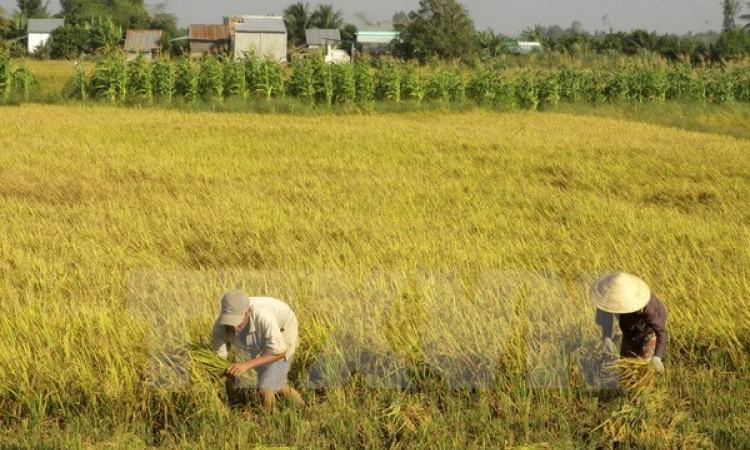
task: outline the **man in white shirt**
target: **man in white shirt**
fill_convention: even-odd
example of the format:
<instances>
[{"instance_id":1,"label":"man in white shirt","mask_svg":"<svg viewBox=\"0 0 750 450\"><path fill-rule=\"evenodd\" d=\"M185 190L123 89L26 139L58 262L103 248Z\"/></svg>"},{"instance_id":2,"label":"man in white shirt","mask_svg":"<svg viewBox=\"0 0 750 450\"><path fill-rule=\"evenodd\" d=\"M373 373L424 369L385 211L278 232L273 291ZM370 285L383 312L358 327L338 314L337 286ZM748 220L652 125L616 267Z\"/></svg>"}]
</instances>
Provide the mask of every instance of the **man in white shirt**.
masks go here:
<instances>
[{"instance_id":1,"label":"man in white shirt","mask_svg":"<svg viewBox=\"0 0 750 450\"><path fill-rule=\"evenodd\" d=\"M305 404L298 392L288 384L287 378L293 356L298 343L298 325L296 317L290 306L279 300L268 297L250 297L242 290L230 290L222 297L220 314L212 329L212 346L215 352L224 359L228 358L228 346L234 344L236 350L241 350L250 357L244 361L236 362L228 367L227 374L236 378L251 369L256 370L258 377L258 386L264 407L273 407L277 393L293 400L298 407L303 407ZM237 360L242 359L236 351Z\"/></svg>"}]
</instances>

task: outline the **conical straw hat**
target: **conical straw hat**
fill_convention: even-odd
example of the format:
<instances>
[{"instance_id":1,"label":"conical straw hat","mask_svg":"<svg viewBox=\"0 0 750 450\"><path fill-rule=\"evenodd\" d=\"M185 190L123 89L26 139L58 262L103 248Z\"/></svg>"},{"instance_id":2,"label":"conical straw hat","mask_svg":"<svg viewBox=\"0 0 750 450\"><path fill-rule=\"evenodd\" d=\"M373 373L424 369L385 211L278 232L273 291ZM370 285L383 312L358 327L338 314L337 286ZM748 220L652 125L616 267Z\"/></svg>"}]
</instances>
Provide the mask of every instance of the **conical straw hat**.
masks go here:
<instances>
[{"instance_id":1,"label":"conical straw hat","mask_svg":"<svg viewBox=\"0 0 750 450\"><path fill-rule=\"evenodd\" d=\"M646 306L650 299L651 294L648 285L641 279L631 274L620 272L612 272L605 275L592 284L590 290L590 296L595 306L601 310L612 313L622 314L635 312Z\"/></svg>"}]
</instances>

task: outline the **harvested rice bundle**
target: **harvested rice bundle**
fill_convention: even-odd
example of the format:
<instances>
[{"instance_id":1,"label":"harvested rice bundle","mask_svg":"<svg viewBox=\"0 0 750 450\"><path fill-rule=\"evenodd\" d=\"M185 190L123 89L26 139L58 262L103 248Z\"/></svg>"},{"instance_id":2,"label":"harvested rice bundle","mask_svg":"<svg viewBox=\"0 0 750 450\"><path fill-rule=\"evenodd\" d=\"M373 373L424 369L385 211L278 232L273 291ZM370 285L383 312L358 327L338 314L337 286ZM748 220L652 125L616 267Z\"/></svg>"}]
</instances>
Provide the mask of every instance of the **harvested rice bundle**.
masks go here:
<instances>
[{"instance_id":1,"label":"harvested rice bundle","mask_svg":"<svg viewBox=\"0 0 750 450\"><path fill-rule=\"evenodd\" d=\"M226 370L229 365L228 361L218 356L214 351L209 348L203 347L193 346L190 351L191 366L193 374L203 374L207 378L211 380L223 380L227 378ZM242 376L248 376L247 373Z\"/></svg>"},{"instance_id":2,"label":"harvested rice bundle","mask_svg":"<svg viewBox=\"0 0 750 450\"><path fill-rule=\"evenodd\" d=\"M634 358L621 358L613 362L607 364L608 371L612 377L616 378L612 381L618 381L621 389L632 391L643 389L651 389L655 387L656 383L656 371L653 366L646 361Z\"/></svg>"}]
</instances>

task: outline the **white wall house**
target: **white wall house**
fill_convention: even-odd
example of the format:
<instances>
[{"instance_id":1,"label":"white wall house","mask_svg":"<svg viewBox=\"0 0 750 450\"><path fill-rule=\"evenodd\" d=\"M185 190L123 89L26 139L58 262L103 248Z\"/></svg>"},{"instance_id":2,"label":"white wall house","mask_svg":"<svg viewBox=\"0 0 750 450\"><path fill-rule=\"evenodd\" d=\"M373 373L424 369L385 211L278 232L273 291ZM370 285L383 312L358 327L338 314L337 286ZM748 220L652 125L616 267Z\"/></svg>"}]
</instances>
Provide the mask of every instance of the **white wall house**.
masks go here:
<instances>
[{"instance_id":1,"label":"white wall house","mask_svg":"<svg viewBox=\"0 0 750 450\"><path fill-rule=\"evenodd\" d=\"M28 24L28 28L27 49L29 53L34 53L38 46L43 45L49 40L51 34L55 29L64 25L64 19L29 19Z\"/></svg>"},{"instance_id":2,"label":"white wall house","mask_svg":"<svg viewBox=\"0 0 750 450\"><path fill-rule=\"evenodd\" d=\"M336 48L341 42L340 30L336 29L306 29L305 34L307 47L315 49L320 48L324 49L324 59L326 63L337 63L348 62L350 58L346 51Z\"/></svg>"},{"instance_id":3,"label":"white wall house","mask_svg":"<svg viewBox=\"0 0 750 450\"><path fill-rule=\"evenodd\" d=\"M271 58L280 62L286 62L287 56L287 31L283 18L275 16L242 16L243 22L235 25L234 30L234 52L235 58L239 59L244 58L247 52L255 52L258 56Z\"/></svg>"}]
</instances>

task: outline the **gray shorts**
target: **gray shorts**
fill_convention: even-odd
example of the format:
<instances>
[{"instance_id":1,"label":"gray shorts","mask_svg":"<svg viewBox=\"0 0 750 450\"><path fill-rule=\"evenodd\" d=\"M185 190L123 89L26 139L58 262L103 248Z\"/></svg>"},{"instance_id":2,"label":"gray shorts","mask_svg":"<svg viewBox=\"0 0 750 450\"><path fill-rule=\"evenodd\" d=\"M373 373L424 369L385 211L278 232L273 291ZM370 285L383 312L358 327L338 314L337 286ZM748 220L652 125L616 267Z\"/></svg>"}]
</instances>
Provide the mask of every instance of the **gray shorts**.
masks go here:
<instances>
[{"instance_id":1,"label":"gray shorts","mask_svg":"<svg viewBox=\"0 0 750 450\"><path fill-rule=\"evenodd\" d=\"M258 389L263 391L280 392L287 384L287 378L290 368L290 362L284 358L270 364L255 368L258 378Z\"/></svg>"}]
</instances>

